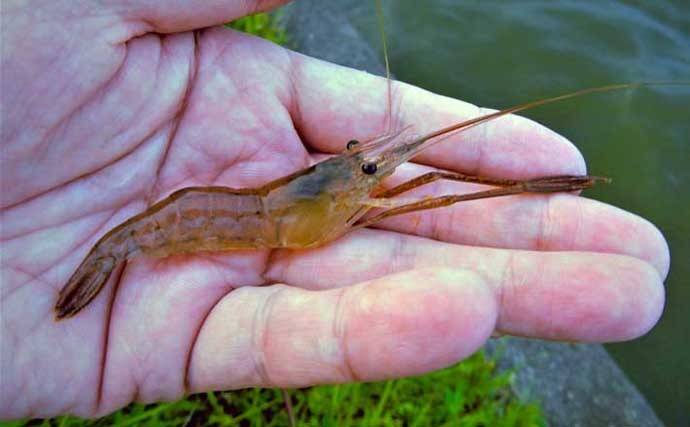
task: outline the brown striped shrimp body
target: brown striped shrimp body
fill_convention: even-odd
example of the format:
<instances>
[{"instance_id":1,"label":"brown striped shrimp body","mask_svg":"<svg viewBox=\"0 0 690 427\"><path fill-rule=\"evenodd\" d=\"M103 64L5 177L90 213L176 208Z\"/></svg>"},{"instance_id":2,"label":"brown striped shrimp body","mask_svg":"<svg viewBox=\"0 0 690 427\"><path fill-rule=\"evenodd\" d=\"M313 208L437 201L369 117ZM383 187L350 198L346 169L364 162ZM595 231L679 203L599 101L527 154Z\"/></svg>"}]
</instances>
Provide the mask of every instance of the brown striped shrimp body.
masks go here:
<instances>
[{"instance_id":1,"label":"brown striped shrimp body","mask_svg":"<svg viewBox=\"0 0 690 427\"><path fill-rule=\"evenodd\" d=\"M288 176L273 181L257 189L235 189L224 187L193 187L183 188L112 229L97 242L61 291L55 309L57 319L73 316L95 297L117 265L125 260L142 254L157 257L165 257L177 254L238 249L283 248L304 248L322 244L334 239L347 231L347 226L367 211L358 201L366 198L378 181L374 175L353 172L362 162L363 152L350 151Z\"/></svg>"},{"instance_id":2,"label":"brown striped shrimp body","mask_svg":"<svg viewBox=\"0 0 690 427\"><path fill-rule=\"evenodd\" d=\"M97 242L60 292L55 308L56 319L73 316L89 303L103 287L114 269L125 260L141 255L160 257L204 251L220 251L238 249L284 248L300 249L323 245L354 229L374 224L384 218L409 212L450 205L462 201L530 192L553 192L586 189L601 179L589 176L554 176L522 181L486 178L446 172L432 172L385 191L379 188L382 180L392 174L397 167L445 136L517 111L593 92L602 92L635 86L627 84L589 89L517 106L455 124L419 137L406 137L402 131L366 142L350 141L341 154L254 189L235 189L224 187L190 187L179 190L109 231ZM396 199L391 197L438 179L446 179L487 184L498 188L463 195L449 195L413 201ZM366 220L360 220L365 213L374 207L385 208L382 212Z\"/></svg>"}]
</instances>

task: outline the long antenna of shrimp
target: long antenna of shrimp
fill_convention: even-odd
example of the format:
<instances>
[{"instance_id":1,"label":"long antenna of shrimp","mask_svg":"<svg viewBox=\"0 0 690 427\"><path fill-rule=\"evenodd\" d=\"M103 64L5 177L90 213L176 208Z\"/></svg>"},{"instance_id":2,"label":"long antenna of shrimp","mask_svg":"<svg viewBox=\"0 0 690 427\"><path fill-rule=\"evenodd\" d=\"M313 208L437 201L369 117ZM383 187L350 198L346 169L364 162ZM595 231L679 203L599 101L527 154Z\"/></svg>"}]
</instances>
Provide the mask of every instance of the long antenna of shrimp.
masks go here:
<instances>
[{"instance_id":1,"label":"long antenna of shrimp","mask_svg":"<svg viewBox=\"0 0 690 427\"><path fill-rule=\"evenodd\" d=\"M381 39L384 58L385 70L387 82L387 107L386 126L385 124L387 134L392 133L393 122L392 117L392 83L390 71L389 60L387 52L387 43L384 25L383 12L380 0L376 0L375 4L376 4L377 17L379 25L379 34Z\"/></svg>"},{"instance_id":2,"label":"long antenna of shrimp","mask_svg":"<svg viewBox=\"0 0 690 427\"><path fill-rule=\"evenodd\" d=\"M468 129L478 125L506 115L565 100L589 94L616 91L616 90L629 89L646 86L690 86L690 81L648 81L646 82L635 82L609 85L585 89L518 105L463 121L431 132L416 139L415 145L424 145L424 149L439 142L452 135L457 131ZM417 153L416 149L410 157ZM436 139L434 141L426 142L432 139Z\"/></svg>"}]
</instances>

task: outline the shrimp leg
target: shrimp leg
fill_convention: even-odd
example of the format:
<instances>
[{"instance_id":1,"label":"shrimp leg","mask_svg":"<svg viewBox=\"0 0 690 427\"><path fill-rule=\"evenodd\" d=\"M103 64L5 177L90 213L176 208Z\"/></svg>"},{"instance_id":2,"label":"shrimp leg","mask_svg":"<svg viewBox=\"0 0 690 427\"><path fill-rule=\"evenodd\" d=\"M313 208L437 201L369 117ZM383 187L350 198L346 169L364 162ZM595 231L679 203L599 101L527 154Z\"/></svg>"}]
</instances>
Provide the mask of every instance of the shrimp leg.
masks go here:
<instances>
[{"instance_id":1,"label":"shrimp leg","mask_svg":"<svg viewBox=\"0 0 690 427\"><path fill-rule=\"evenodd\" d=\"M520 181L516 180L491 178L452 172L434 171L424 174L375 195L378 198L389 198L426 184L442 179L501 187L505 187L518 184Z\"/></svg>"},{"instance_id":2,"label":"shrimp leg","mask_svg":"<svg viewBox=\"0 0 690 427\"><path fill-rule=\"evenodd\" d=\"M381 207L385 205L388 209L354 226L354 228L363 228L374 224L388 217L424 210L449 206L459 202L527 193L543 193L577 191L592 187L597 182L609 182L608 178L592 176L575 176L567 175L546 177L520 181L486 179L479 177L448 173L450 179L464 181L464 178L469 177L468 182L487 184L492 180L494 185L503 187L461 195L449 195L422 199L414 202L389 200L384 205L379 198L373 200L372 206ZM383 193L398 194L419 186L445 177L443 172L433 172L421 176L393 188ZM482 178L482 182L477 181L476 178Z\"/></svg>"}]
</instances>

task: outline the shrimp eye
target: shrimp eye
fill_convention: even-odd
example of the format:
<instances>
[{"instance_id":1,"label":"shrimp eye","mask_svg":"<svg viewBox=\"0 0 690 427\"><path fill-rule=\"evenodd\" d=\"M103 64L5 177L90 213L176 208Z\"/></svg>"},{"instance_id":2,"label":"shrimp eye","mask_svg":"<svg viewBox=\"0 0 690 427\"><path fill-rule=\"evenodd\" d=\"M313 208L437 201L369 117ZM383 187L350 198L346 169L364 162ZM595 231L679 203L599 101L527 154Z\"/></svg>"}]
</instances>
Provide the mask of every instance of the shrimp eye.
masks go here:
<instances>
[{"instance_id":1,"label":"shrimp eye","mask_svg":"<svg viewBox=\"0 0 690 427\"><path fill-rule=\"evenodd\" d=\"M361 168L364 174L370 175L375 174L377 170L377 166L376 163L372 162L367 162L369 163L364 163Z\"/></svg>"},{"instance_id":2,"label":"shrimp eye","mask_svg":"<svg viewBox=\"0 0 690 427\"><path fill-rule=\"evenodd\" d=\"M351 150L352 149L358 144L359 144L359 141L353 139L348 142L346 146L347 150Z\"/></svg>"}]
</instances>

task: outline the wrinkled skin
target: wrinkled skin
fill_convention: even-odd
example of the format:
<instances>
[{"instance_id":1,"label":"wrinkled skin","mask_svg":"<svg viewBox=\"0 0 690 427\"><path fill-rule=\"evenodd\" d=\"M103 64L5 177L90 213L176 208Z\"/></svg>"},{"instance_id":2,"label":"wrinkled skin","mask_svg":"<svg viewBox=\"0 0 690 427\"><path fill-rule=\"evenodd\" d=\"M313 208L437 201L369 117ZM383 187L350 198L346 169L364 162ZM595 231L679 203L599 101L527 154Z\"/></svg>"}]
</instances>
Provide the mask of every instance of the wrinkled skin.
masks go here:
<instances>
[{"instance_id":1,"label":"wrinkled skin","mask_svg":"<svg viewBox=\"0 0 690 427\"><path fill-rule=\"evenodd\" d=\"M1 368L0 417L7 418L74 413L84 417L105 414L134 400L150 402L199 391L263 385L287 387L408 376L447 366L473 353L493 332L551 339L600 342L632 339L652 328L662 311L669 256L665 240L650 223L625 211L574 195L522 196L465 203L454 207L393 218L374 230L357 231L323 248L305 251L252 251L202 254L161 259L137 258L120 270L94 302L74 318L56 323L52 310L57 293L90 247L108 229L173 191L188 185L257 186L343 149L346 140L380 134L385 116L385 80L318 61L222 27L207 28L269 6L276 2L178 0L158 7L155 0L128 3L63 0L33 5L3 1L2 56ZM435 167L510 178L585 173L583 158L567 140L528 120L510 116L446 140L416 159L420 164L402 166L389 183L399 182ZM396 86L397 124L423 132L479 113L476 107L401 84ZM475 187L440 182L415 194L443 194Z\"/></svg>"}]
</instances>

